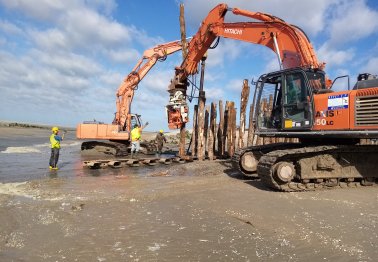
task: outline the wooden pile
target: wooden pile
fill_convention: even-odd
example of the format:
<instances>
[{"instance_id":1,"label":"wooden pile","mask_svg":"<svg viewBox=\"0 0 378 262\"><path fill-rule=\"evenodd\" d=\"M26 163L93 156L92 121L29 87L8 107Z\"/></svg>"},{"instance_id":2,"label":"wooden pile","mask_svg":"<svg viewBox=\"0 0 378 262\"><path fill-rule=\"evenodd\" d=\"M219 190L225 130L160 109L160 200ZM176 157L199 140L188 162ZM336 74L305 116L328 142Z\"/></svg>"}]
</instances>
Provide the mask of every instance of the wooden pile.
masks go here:
<instances>
[{"instance_id":1,"label":"wooden pile","mask_svg":"<svg viewBox=\"0 0 378 262\"><path fill-rule=\"evenodd\" d=\"M246 130L247 118L246 114L250 89L248 84L248 80L244 79L243 84L240 105L240 122L237 128L236 121L237 110L233 101L226 101L225 107L222 100L219 101L219 113L215 102L207 106L205 98L199 99L199 105L194 105L193 122L193 126L192 137L189 150L192 157L201 161L207 159L213 160L217 158L224 158L231 157L238 148L242 148L248 146L260 145L281 142L296 142L296 139L280 138L265 138L257 136L254 131L253 122L254 107L253 102L250 106L248 120L248 130ZM259 108L267 115L270 115L273 107L273 98L271 95L268 100L263 98ZM219 121L217 125L217 117Z\"/></svg>"}]
</instances>

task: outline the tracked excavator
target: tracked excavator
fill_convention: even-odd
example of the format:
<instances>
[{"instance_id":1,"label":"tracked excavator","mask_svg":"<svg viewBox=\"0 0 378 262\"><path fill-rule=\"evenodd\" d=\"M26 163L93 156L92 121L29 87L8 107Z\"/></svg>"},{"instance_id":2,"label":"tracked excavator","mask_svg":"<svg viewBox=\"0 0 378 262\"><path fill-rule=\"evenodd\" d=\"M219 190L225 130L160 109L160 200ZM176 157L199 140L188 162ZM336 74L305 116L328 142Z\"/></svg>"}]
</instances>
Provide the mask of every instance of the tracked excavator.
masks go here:
<instances>
[{"instance_id":1,"label":"tracked excavator","mask_svg":"<svg viewBox=\"0 0 378 262\"><path fill-rule=\"evenodd\" d=\"M81 146L82 152L87 150L91 151L94 150L102 153L119 156L128 154L130 143L130 132L135 123L139 126L143 126L141 116L137 114L131 114L131 107L135 91L141 81L158 61L164 61L168 55L172 54L182 49L181 41L173 41L158 45L145 51L142 58L139 60L131 72L125 78L119 87L116 94L116 112L112 124L107 124L95 121L86 121L77 125L77 130L76 134L78 139L96 139L93 141L84 141ZM141 152L146 153L150 153L156 149L152 144L145 143L141 143Z\"/></svg>"},{"instance_id":2,"label":"tracked excavator","mask_svg":"<svg viewBox=\"0 0 378 262\"><path fill-rule=\"evenodd\" d=\"M336 92L332 90L332 85L339 77L332 81L327 78L324 70L325 64L318 61L309 39L299 27L292 25L273 15L234 8L230 8L225 4L221 4L211 10L188 45L188 54L180 66L175 68L175 75L169 87L170 100L167 106L169 128L178 128L188 120L187 114L186 91L189 85L188 77L198 72L197 67L202 57L216 39L220 37L228 38L265 46L269 48L277 54L281 70L261 75L256 83L253 101L254 112L253 121L256 135L263 137L297 138L300 143L279 143L248 147L240 149L232 156L233 165L247 176L258 176L267 186L280 191L302 191L336 187L350 187L376 185L378 178L378 145L359 145L360 138L378 138L378 78L370 74L360 74L352 90L349 86L349 76L342 76L348 78L348 85L345 90ZM227 23L223 20L227 12L253 19L245 22ZM273 110L267 113L260 106L262 100L270 97L273 102ZM186 110L184 115L179 114Z\"/></svg>"}]
</instances>

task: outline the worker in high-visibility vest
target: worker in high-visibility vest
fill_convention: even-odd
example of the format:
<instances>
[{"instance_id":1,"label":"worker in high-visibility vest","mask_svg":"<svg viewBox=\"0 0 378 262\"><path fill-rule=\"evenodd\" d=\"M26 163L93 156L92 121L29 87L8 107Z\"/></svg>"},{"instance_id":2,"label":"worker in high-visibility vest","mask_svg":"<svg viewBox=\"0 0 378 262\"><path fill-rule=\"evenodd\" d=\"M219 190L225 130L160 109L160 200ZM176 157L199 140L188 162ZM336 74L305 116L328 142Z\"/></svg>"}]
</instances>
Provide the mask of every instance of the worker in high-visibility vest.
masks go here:
<instances>
[{"instance_id":1,"label":"worker in high-visibility vest","mask_svg":"<svg viewBox=\"0 0 378 262\"><path fill-rule=\"evenodd\" d=\"M51 150L51 154L50 158L49 165L50 170L58 170L57 164L59 159L60 143L64 138L64 134L61 136L59 136L59 128L57 127L53 127L52 129L52 133L50 137Z\"/></svg>"},{"instance_id":2,"label":"worker in high-visibility vest","mask_svg":"<svg viewBox=\"0 0 378 262\"><path fill-rule=\"evenodd\" d=\"M143 129L148 125L148 122L146 122L146 123L143 127L139 127L138 124L135 124L134 127L131 132L131 140L132 144L131 149L131 158L136 158L140 149L141 134Z\"/></svg>"}]
</instances>

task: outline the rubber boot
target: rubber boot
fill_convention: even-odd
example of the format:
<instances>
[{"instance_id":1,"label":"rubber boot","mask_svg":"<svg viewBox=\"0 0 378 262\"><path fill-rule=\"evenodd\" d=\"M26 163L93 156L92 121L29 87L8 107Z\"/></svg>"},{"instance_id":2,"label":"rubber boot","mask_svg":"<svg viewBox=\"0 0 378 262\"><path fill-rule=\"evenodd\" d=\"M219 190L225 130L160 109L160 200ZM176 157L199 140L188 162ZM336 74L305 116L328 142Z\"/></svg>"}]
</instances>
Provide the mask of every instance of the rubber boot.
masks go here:
<instances>
[{"instance_id":1,"label":"rubber boot","mask_svg":"<svg viewBox=\"0 0 378 262\"><path fill-rule=\"evenodd\" d=\"M135 152L134 157L136 159L138 159L138 152Z\"/></svg>"},{"instance_id":2,"label":"rubber boot","mask_svg":"<svg viewBox=\"0 0 378 262\"><path fill-rule=\"evenodd\" d=\"M131 150L131 159L135 158L134 157L134 154Z\"/></svg>"}]
</instances>

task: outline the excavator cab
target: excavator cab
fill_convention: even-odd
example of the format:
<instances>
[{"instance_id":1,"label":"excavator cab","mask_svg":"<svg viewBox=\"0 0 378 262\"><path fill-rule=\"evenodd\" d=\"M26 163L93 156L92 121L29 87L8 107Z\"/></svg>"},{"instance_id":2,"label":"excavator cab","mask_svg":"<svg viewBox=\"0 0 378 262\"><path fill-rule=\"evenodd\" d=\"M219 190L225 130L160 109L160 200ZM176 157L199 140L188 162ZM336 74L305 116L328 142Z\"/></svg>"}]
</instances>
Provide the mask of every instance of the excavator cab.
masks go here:
<instances>
[{"instance_id":1,"label":"excavator cab","mask_svg":"<svg viewBox=\"0 0 378 262\"><path fill-rule=\"evenodd\" d=\"M255 105L256 113L255 118L257 130L263 132L276 132L308 130L312 128L314 122L313 111L313 90L325 89L325 74L321 71L304 70L300 68L295 68L271 73L261 76L256 85L257 99Z\"/></svg>"}]
</instances>

